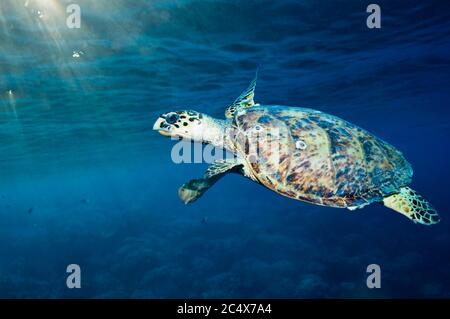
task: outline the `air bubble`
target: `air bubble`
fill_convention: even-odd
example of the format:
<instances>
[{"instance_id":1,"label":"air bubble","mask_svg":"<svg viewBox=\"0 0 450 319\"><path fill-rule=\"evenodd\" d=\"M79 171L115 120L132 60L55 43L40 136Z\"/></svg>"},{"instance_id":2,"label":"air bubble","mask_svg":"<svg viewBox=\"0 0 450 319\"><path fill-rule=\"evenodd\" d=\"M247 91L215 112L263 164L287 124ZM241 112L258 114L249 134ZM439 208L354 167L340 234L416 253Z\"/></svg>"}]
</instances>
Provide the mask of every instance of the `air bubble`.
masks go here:
<instances>
[{"instance_id":1,"label":"air bubble","mask_svg":"<svg viewBox=\"0 0 450 319\"><path fill-rule=\"evenodd\" d=\"M303 150L307 148L307 144L303 141L301 140L296 141L296 145L295 143L297 149Z\"/></svg>"},{"instance_id":2,"label":"air bubble","mask_svg":"<svg viewBox=\"0 0 450 319\"><path fill-rule=\"evenodd\" d=\"M84 52L82 51L73 51L72 57L75 58L80 58L83 54L84 56Z\"/></svg>"}]
</instances>

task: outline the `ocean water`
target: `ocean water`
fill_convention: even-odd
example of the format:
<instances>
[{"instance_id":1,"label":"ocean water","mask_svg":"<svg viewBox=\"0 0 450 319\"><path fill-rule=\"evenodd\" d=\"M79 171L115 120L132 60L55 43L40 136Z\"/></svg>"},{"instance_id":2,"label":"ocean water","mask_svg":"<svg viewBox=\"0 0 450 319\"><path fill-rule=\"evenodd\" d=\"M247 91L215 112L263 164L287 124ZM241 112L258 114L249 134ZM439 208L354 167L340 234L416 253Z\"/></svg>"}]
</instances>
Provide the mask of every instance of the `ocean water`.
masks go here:
<instances>
[{"instance_id":1,"label":"ocean water","mask_svg":"<svg viewBox=\"0 0 450 319\"><path fill-rule=\"evenodd\" d=\"M1 0L0 5L0 298L230 298L234 297L295 298L450 298L450 194L449 142L450 132L450 7L443 1L377 1L381 8L381 29L367 29L366 22L368 1L303 1L167 0L156 1L95 0ZM235 174L227 175L195 203L185 206L177 197L178 186L203 174L207 164L174 164L170 156L174 142L151 130L159 113L189 108L223 119L224 110L247 86L260 65L255 101L260 103L310 107L336 115L364 128L399 148L415 169L412 187L430 201L440 213L442 222L430 227L417 225L377 203L356 211L320 207L285 198ZM66 7L71 3L80 4L81 28L69 29L66 24ZM81 289L69 289L66 284L68 264L78 264L81 269ZM381 289L367 289L367 265L378 264L381 268Z\"/></svg>"}]
</instances>

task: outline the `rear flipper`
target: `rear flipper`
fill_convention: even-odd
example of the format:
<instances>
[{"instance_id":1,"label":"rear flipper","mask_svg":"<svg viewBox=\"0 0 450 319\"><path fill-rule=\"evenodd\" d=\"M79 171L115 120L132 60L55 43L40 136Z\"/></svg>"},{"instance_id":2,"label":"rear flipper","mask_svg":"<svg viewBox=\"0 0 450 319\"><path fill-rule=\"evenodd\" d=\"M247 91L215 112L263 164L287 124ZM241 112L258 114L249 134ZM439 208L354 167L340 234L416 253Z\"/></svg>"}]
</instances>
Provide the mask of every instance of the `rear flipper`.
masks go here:
<instances>
[{"instance_id":1,"label":"rear flipper","mask_svg":"<svg viewBox=\"0 0 450 319\"><path fill-rule=\"evenodd\" d=\"M431 206L431 204L427 201L415 191L408 187L402 187L399 193L384 198L383 202L385 206L394 210L404 215L410 219L414 222L426 225L432 225L437 223L441 220L436 210Z\"/></svg>"}]
</instances>

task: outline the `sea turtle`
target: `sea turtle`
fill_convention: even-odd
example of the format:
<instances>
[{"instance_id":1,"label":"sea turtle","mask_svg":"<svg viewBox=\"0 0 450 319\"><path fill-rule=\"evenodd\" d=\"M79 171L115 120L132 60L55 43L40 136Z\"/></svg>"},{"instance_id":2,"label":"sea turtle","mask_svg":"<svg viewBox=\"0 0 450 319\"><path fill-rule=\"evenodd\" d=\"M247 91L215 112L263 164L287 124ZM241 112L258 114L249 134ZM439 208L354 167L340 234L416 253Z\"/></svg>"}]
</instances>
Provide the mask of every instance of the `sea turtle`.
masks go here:
<instances>
[{"instance_id":1,"label":"sea turtle","mask_svg":"<svg viewBox=\"0 0 450 319\"><path fill-rule=\"evenodd\" d=\"M261 105L254 102L257 75L248 88L230 105L226 108L224 121L192 110L174 111L160 115L152 128L165 136L187 139L212 145L232 153L235 157L217 160L209 166L204 176L185 183L179 190L179 195L185 204L193 202L200 197L226 173L231 172L241 174L284 196L315 204L353 210L374 202L379 202L417 223L431 225L439 222L439 217L435 209L422 197L409 187L413 172L411 167L400 152L391 145L361 128L335 116L314 109L273 105Z\"/></svg>"}]
</instances>

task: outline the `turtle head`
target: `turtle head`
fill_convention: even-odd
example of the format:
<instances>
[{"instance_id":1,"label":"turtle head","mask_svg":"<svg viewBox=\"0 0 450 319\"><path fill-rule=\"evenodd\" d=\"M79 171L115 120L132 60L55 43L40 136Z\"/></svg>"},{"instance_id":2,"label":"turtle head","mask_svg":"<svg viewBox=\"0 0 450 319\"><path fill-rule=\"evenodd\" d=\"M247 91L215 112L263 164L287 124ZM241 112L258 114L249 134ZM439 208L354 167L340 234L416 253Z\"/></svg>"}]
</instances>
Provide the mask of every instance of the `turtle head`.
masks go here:
<instances>
[{"instance_id":1,"label":"turtle head","mask_svg":"<svg viewBox=\"0 0 450 319\"><path fill-rule=\"evenodd\" d=\"M153 129L158 131L161 135L176 138L184 138L196 141L201 141L204 133L207 128L207 124L206 117L202 114L198 112L190 110L184 110L182 111L177 111L165 113L160 115L154 124Z\"/></svg>"}]
</instances>

